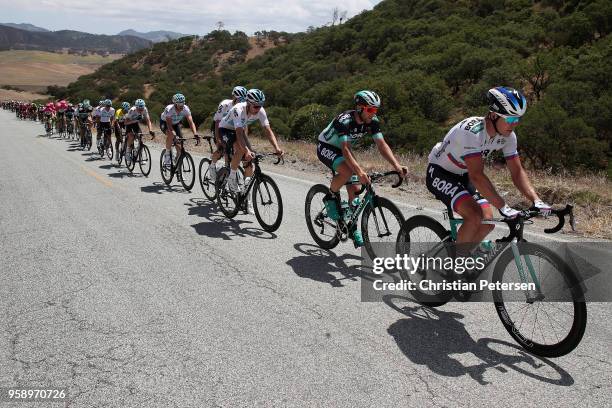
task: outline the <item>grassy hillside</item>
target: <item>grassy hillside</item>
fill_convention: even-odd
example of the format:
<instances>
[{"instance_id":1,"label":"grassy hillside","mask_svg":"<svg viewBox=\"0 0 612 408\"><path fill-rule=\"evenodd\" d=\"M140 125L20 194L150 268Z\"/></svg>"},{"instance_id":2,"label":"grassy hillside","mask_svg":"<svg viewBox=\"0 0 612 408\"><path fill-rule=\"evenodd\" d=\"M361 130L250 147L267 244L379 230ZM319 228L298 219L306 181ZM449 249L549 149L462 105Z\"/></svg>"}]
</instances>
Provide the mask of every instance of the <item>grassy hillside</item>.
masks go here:
<instances>
[{"instance_id":1,"label":"grassy hillside","mask_svg":"<svg viewBox=\"0 0 612 408\"><path fill-rule=\"evenodd\" d=\"M600 171L609 168L612 137L612 92L608 69L612 64L612 42L608 35L612 25L612 5L609 1L549 0L384 0L372 10L363 13L343 24L289 37L289 41L252 60L245 61L248 44L243 33L214 32L201 39L190 37L156 46L108 64L57 93L62 96L98 98L106 95L118 100L139 98L148 88L153 109L159 109L176 90L185 93L200 122L208 119L217 102L228 95L232 86L237 84L264 89L267 96L272 125L282 136L313 140L333 114L350 107L352 93L362 88L374 89L382 95L384 106L381 113L386 137L396 148L424 154L441 138L450 125L464 116L486 113L484 94L489 87L504 84L522 89L529 99L530 109L518 130L521 153L531 167L557 170L583 168Z\"/></svg>"},{"instance_id":2,"label":"grassy hillside","mask_svg":"<svg viewBox=\"0 0 612 408\"><path fill-rule=\"evenodd\" d=\"M98 55L90 55L84 56L38 51L16 50L12 51L0 51L0 85L9 85L21 89L40 92L45 91L49 85L59 85L64 86L76 80L79 76L92 73L99 67L120 57L120 55L113 55L106 57Z\"/></svg>"}]
</instances>

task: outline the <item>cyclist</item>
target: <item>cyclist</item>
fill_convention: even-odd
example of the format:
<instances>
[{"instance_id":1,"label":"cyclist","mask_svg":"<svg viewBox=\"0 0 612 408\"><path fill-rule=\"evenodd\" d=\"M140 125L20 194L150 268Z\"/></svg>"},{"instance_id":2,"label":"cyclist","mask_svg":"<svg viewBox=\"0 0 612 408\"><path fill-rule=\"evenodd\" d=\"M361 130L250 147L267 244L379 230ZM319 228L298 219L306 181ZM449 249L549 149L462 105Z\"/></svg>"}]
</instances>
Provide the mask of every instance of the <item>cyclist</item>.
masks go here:
<instances>
[{"instance_id":1,"label":"cyclist","mask_svg":"<svg viewBox=\"0 0 612 408\"><path fill-rule=\"evenodd\" d=\"M132 161L132 149L134 138L137 135L141 132L139 125L140 120L146 120L150 136L154 136L154 132L153 132L150 118L144 99L137 99L134 104L127 112L124 117L126 133L126 164Z\"/></svg>"},{"instance_id":2,"label":"cyclist","mask_svg":"<svg viewBox=\"0 0 612 408\"><path fill-rule=\"evenodd\" d=\"M88 99L84 99L77 111L77 120L79 132L80 137L81 147L84 147L86 143L85 139L86 135L86 128L89 128L90 132L93 126L93 122L92 115L93 109Z\"/></svg>"},{"instance_id":3,"label":"cyclist","mask_svg":"<svg viewBox=\"0 0 612 408\"><path fill-rule=\"evenodd\" d=\"M119 109L115 113L115 124L114 128L116 137L115 149L117 152L119 148L119 144L122 140L122 130L125 130L124 117L130 108L130 104L124 101Z\"/></svg>"},{"instance_id":4,"label":"cyclist","mask_svg":"<svg viewBox=\"0 0 612 408\"><path fill-rule=\"evenodd\" d=\"M61 101L57 102L55 106L56 110L56 120L57 120L56 124L58 132L63 132L66 128L66 121L65 114L67 107L67 102L64 100L59 100Z\"/></svg>"},{"instance_id":5,"label":"cyclist","mask_svg":"<svg viewBox=\"0 0 612 408\"><path fill-rule=\"evenodd\" d=\"M199 138L195 125L192 118L190 109L185 103L185 98L183 94L177 93L172 98L173 103L167 106L162 113L160 119L160 128L166 135L166 151L164 157L164 166L171 166L171 160L170 151L174 137L172 131L173 130L177 137L182 137L180 122L185 118L186 118L193 133L195 138Z\"/></svg>"},{"instance_id":6,"label":"cyclist","mask_svg":"<svg viewBox=\"0 0 612 408\"><path fill-rule=\"evenodd\" d=\"M214 127L213 132L215 143L218 149L213 153L209 167L208 173L211 180L214 182L216 178L216 164L223 154L223 143L219 134L219 124L221 120L234 105L245 100L247 95L247 89L242 86L235 86L232 91L232 99L226 99L221 101L213 118L213 125Z\"/></svg>"},{"instance_id":7,"label":"cyclist","mask_svg":"<svg viewBox=\"0 0 612 408\"><path fill-rule=\"evenodd\" d=\"M44 120L45 130L48 129L53 129L53 124L55 116L55 106L52 102L48 102L45 106L43 110Z\"/></svg>"},{"instance_id":8,"label":"cyclist","mask_svg":"<svg viewBox=\"0 0 612 408\"><path fill-rule=\"evenodd\" d=\"M74 133L74 123L75 111L74 107L72 103L68 103L65 113L65 115L67 127L66 126L67 131L71 129Z\"/></svg>"},{"instance_id":9,"label":"cyclist","mask_svg":"<svg viewBox=\"0 0 612 408\"><path fill-rule=\"evenodd\" d=\"M245 167L245 177L252 177L254 169L250 162L255 156L250 147L247 137L248 126L258 120L263 127L267 137L274 149L277 155L282 156L283 152L279 146L274 133L271 128L263 105L265 101L265 95L260 89L250 89L247 93L245 102L240 102L233 106L221 120L218 127L220 136L225 146L225 150L227 154L234 153L230 164L230 174L228 180L228 186L231 192L240 192L241 190L238 168L241 160L249 162ZM249 180L245 179L247 185Z\"/></svg>"},{"instance_id":10,"label":"cyclist","mask_svg":"<svg viewBox=\"0 0 612 408\"><path fill-rule=\"evenodd\" d=\"M520 212L511 208L497 192L490 180L484 173L484 159L492 152L498 150L503 153L514 184L525 197L533 202L535 207L544 215L548 215L551 210L550 206L541 200L532 186L521 164L517 149L517 137L514 130L519 124L528 107L525 97L517 90L507 87L494 87L487 92L489 111L486 117L468 117L451 128L442 141L436 144L429 155L429 163L426 176L426 184L429 191L438 199L463 217L463 223L458 231L457 243L471 244L462 246L460 251L469 252L495 228L492 224L482 224L483 220L491 219L493 215L490 204L496 207L505 218L515 218Z\"/></svg>"},{"instance_id":11,"label":"cyclist","mask_svg":"<svg viewBox=\"0 0 612 408\"><path fill-rule=\"evenodd\" d=\"M351 145L368 134L374 140L381 155L393 166L394 170L405 177L407 173L407 168L400 165L381 133L379 120L376 114L381 105L381 99L375 92L367 90L361 90L353 96L355 108L344 112L335 117L331 122L320 134L318 138L317 156L322 163L332 170L333 175L329 192L324 198L327 214L332 220L338 220L340 216L340 189L345 183L349 199L349 203L353 204L357 193L361 188L360 184L370 184L370 178L358 164L352 152ZM356 228L351 233L356 247L363 246L363 240L360 231Z\"/></svg>"},{"instance_id":12,"label":"cyclist","mask_svg":"<svg viewBox=\"0 0 612 408\"><path fill-rule=\"evenodd\" d=\"M101 146L107 143L109 146L111 143L111 135L115 120L115 111L112 107L112 101L109 99L105 99L107 100L102 101L102 107L98 111L98 118L99 122L98 127L98 145ZM101 136L102 134L106 140L105 142Z\"/></svg>"}]
</instances>

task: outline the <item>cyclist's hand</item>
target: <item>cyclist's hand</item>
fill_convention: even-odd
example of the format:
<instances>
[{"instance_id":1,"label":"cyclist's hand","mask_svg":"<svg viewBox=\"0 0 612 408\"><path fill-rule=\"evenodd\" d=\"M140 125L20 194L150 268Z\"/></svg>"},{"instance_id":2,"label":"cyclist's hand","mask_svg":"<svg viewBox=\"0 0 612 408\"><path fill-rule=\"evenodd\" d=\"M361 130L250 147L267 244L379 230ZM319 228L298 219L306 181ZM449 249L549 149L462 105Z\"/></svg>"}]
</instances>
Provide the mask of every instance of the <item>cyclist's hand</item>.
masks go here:
<instances>
[{"instance_id":1,"label":"cyclist's hand","mask_svg":"<svg viewBox=\"0 0 612 408\"><path fill-rule=\"evenodd\" d=\"M542 216L546 217L549 216L552 210L551 206L547 204L541 200L537 200L535 201L534 202L534 208L538 210Z\"/></svg>"},{"instance_id":2,"label":"cyclist's hand","mask_svg":"<svg viewBox=\"0 0 612 408\"><path fill-rule=\"evenodd\" d=\"M365 185L369 185L371 182L370 178L367 173L361 171L357 173L357 175L361 184Z\"/></svg>"},{"instance_id":3,"label":"cyclist's hand","mask_svg":"<svg viewBox=\"0 0 612 408\"><path fill-rule=\"evenodd\" d=\"M507 205L504 205L503 207L499 209L500 214L505 218L512 219L516 218L520 213L521 212L517 210L512 208Z\"/></svg>"},{"instance_id":4,"label":"cyclist's hand","mask_svg":"<svg viewBox=\"0 0 612 408\"><path fill-rule=\"evenodd\" d=\"M408 170L407 167L403 166L399 166L394 169L396 171L400 174L402 178L407 178L408 174Z\"/></svg>"},{"instance_id":5,"label":"cyclist's hand","mask_svg":"<svg viewBox=\"0 0 612 408\"><path fill-rule=\"evenodd\" d=\"M149 133L152 139L155 137L155 132L151 130L150 129Z\"/></svg>"},{"instance_id":6,"label":"cyclist's hand","mask_svg":"<svg viewBox=\"0 0 612 408\"><path fill-rule=\"evenodd\" d=\"M247 161L249 161L255 158L256 154L254 152L247 148L247 149L244 155L244 159Z\"/></svg>"},{"instance_id":7,"label":"cyclist's hand","mask_svg":"<svg viewBox=\"0 0 612 408\"><path fill-rule=\"evenodd\" d=\"M201 139L199 135L198 134L194 134L194 137L196 141L196 146L199 145Z\"/></svg>"},{"instance_id":8,"label":"cyclist's hand","mask_svg":"<svg viewBox=\"0 0 612 408\"><path fill-rule=\"evenodd\" d=\"M284 151L280 149L276 149L274 153L276 155L281 157L284 156Z\"/></svg>"}]
</instances>

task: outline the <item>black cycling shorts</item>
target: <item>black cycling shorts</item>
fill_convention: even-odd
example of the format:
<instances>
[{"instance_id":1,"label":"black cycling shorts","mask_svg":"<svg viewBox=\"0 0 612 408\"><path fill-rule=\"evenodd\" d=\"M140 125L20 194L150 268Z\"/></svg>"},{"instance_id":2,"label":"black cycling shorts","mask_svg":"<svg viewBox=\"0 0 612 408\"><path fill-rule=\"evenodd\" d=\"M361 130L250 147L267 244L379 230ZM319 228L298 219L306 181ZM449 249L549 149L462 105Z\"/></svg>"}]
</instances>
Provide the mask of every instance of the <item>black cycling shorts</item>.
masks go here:
<instances>
[{"instance_id":1,"label":"black cycling shorts","mask_svg":"<svg viewBox=\"0 0 612 408\"><path fill-rule=\"evenodd\" d=\"M319 141L317 147L317 157L323 164L329 168L335 173L337 168L344 160L342 149L330 144L323 142Z\"/></svg>"},{"instance_id":2,"label":"black cycling shorts","mask_svg":"<svg viewBox=\"0 0 612 408\"><path fill-rule=\"evenodd\" d=\"M101 122L99 123L98 132L108 131L110 135L111 132L111 123L109 122Z\"/></svg>"},{"instance_id":3,"label":"black cycling shorts","mask_svg":"<svg viewBox=\"0 0 612 408\"><path fill-rule=\"evenodd\" d=\"M142 132L139 125L138 122L126 125L125 124L126 135L130 133L133 133L134 136L138 136L137 135Z\"/></svg>"},{"instance_id":4,"label":"black cycling shorts","mask_svg":"<svg viewBox=\"0 0 612 408\"><path fill-rule=\"evenodd\" d=\"M455 211L459 203L466 199L474 199L480 206L484 208L489 206L488 201L480 196L470 181L467 173L460 175L450 172L435 164L429 164L427 169L426 180L426 185L428 189L437 199L441 201L449 208Z\"/></svg>"},{"instance_id":5,"label":"black cycling shorts","mask_svg":"<svg viewBox=\"0 0 612 408\"><path fill-rule=\"evenodd\" d=\"M176 123L178 124L174 124L172 127L177 137L182 137L180 123ZM167 130L167 124L165 121L161 120L160 121L160 127L161 131L165 134Z\"/></svg>"},{"instance_id":6,"label":"black cycling shorts","mask_svg":"<svg viewBox=\"0 0 612 408\"><path fill-rule=\"evenodd\" d=\"M229 155L233 154L233 146L236 140L237 136L236 131L230 129L219 127L219 133L221 141L225 147L225 153Z\"/></svg>"}]
</instances>

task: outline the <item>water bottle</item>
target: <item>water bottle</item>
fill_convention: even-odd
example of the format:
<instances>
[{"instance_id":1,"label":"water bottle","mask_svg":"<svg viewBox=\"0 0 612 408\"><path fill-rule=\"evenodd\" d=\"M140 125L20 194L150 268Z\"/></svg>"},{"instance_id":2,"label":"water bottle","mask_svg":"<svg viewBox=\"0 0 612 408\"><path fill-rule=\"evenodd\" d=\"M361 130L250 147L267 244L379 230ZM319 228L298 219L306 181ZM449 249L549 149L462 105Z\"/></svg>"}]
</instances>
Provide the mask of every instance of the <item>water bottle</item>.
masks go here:
<instances>
[{"instance_id":1,"label":"water bottle","mask_svg":"<svg viewBox=\"0 0 612 408\"><path fill-rule=\"evenodd\" d=\"M358 197L356 197L352 200L351 205L351 209L354 210L359 207L360 203L360 198Z\"/></svg>"},{"instance_id":2,"label":"water bottle","mask_svg":"<svg viewBox=\"0 0 612 408\"><path fill-rule=\"evenodd\" d=\"M341 202L341 206L343 217L346 223L351 218L352 212L349 205L348 201L344 200Z\"/></svg>"},{"instance_id":3,"label":"water bottle","mask_svg":"<svg viewBox=\"0 0 612 408\"><path fill-rule=\"evenodd\" d=\"M491 251L494 247L494 243L492 241L488 240L484 240L480 243L479 248L479 249L484 253Z\"/></svg>"}]
</instances>

